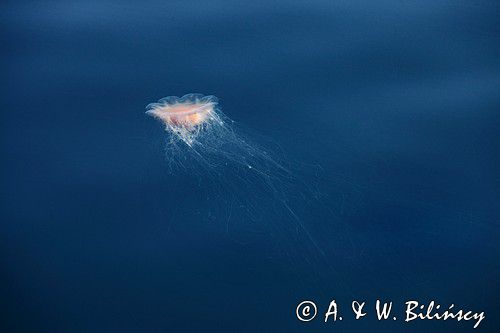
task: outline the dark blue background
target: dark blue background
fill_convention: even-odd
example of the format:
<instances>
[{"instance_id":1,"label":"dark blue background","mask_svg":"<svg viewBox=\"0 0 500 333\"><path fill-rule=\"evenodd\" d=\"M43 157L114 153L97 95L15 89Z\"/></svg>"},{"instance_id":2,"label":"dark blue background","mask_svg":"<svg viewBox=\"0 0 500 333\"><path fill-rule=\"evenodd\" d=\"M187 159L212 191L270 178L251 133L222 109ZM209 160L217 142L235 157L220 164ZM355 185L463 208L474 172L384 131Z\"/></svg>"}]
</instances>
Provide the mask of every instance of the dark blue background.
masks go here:
<instances>
[{"instance_id":1,"label":"dark blue background","mask_svg":"<svg viewBox=\"0 0 500 333\"><path fill-rule=\"evenodd\" d=\"M4 332L177 332L200 331L254 332L265 331L437 331L473 330L471 322L402 322L402 303L409 299L486 311L487 318L479 330L493 332L499 323L500 231L500 5L495 1L152 1L49 1L45 2L3 1L0 6L1 82L1 298ZM273 250L273 240L287 237L256 232L260 226L246 226L246 216L231 216L236 226L228 234L221 209L212 214L209 205L225 203L224 197L207 200L212 190L186 173L169 173L163 152L165 134L160 125L144 115L145 105L162 97L197 92L219 96L225 113L253 134L264 135L279 144L290 160L321 167L320 173L304 182L319 184L321 205L329 209L302 210L302 219L327 255L326 264L297 259L301 252ZM295 307L302 299L313 299L324 309L332 297L338 300L346 318L343 322L302 324L295 317ZM377 322L372 315L356 323L347 312L351 299L374 301L378 298L395 301L400 321ZM276 215L264 209L262 224Z\"/></svg>"}]
</instances>

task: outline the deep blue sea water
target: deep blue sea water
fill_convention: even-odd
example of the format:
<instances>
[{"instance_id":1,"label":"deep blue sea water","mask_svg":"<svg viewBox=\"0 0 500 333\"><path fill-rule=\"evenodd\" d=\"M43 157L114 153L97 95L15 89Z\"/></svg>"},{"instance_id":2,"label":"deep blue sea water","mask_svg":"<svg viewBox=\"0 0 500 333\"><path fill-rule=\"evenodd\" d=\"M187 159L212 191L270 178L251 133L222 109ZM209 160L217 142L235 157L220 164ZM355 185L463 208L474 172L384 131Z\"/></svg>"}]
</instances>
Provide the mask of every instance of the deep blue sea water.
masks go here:
<instances>
[{"instance_id":1,"label":"deep blue sea water","mask_svg":"<svg viewBox=\"0 0 500 333\"><path fill-rule=\"evenodd\" d=\"M381 1L32 1L3 1L0 6L1 124L1 180L0 233L2 332L359 332L438 332L473 331L471 322L403 321L403 303L410 299L484 311L487 317L477 331L494 332L499 328L500 224L500 4L496 1ZM224 111L254 142L270 142L269 151L293 166L299 181L285 196L324 255L305 243L311 240L284 211L282 201L251 184L241 188L230 169L218 170L219 179L202 169L193 176L185 169L169 170L164 151L167 134L159 123L144 115L144 106L162 97L193 92L217 95ZM335 298L345 319L341 322L323 324L321 315L309 324L297 321L294 308L301 300L312 299L323 309ZM349 313L351 299L366 300L372 308L376 299L393 300L398 321L378 322L372 310L364 320L355 321ZM234 197L244 203L233 211L226 209Z\"/></svg>"}]
</instances>

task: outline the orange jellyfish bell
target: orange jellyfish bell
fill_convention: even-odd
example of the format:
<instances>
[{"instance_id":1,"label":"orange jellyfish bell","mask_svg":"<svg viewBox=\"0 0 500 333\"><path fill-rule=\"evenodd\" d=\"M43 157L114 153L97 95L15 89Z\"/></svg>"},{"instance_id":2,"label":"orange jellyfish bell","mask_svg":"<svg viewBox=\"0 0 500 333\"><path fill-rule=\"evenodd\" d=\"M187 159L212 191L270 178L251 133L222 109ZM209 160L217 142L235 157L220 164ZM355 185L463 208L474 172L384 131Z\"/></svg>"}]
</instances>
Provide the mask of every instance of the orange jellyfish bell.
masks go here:
<instances>
[{"instance_id":1,"label":"orange jellyfish bell","mask_svg":"<svg viewBox=\"0 0 500 333\"><path fill-rule=\"evenodd\" d=\"M217 98L214 96L205 96L201 94L188 94L181 97L171 96L160 99L157 103L148 104L146 113L160 120L170 127L190 129L194 128L204 123L214 111L217 104Z\"/></svg>"}]
</instances>

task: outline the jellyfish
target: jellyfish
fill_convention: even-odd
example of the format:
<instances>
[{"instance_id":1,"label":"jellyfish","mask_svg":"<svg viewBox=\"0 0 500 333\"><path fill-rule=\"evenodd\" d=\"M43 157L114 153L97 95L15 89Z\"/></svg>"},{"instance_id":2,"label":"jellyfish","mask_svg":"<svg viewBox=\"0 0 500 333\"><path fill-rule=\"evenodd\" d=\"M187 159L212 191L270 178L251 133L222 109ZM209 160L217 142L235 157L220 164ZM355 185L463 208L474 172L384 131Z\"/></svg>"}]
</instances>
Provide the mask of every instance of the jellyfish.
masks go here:
<instances>
[{"instance_id":1,"label":"jellyfish","mask_svg":"<svg viewBox=\"0 0 500 333\"><path fill-rule=\"evenodd\" d=\"M148 105L146 113L162 122L168 135L165 150L171 173L188 169L190 175L194 175L210 183L210 187L220 192L214 196L220 199L223 207L228 207L227 220L228 231L230 218L237 215L233 210L237 210L252 221L273 220L268 225L274 234L288 234L284 238L294 238L298 227L315 250L324 256L323 252L297 212L296 203L304 204L312 192L307 184L292 171L291 164L283 155L279 148L268 149L262 146L241 131L231 119L224 114L218 105L218 100L214 95L188 94L181 97L169 96ZM293 222L279 224L279 219Z\"/></svg>"}]
</instances>

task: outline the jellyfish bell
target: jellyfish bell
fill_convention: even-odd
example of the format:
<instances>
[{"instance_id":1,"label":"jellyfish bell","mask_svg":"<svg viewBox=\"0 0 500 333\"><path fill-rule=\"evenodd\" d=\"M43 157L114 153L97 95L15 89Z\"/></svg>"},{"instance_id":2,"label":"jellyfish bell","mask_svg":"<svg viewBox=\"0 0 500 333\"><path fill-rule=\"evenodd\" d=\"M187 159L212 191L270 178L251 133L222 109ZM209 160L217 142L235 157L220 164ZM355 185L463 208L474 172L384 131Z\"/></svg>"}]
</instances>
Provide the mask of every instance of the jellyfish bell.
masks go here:
<instances>
[{"instance_id":1,"label":"jellyfish bell","mask_svg":"<svg viewBox=\"0 0 500 333\"><path fill-rule=\"evenodd\" d=\"M215 96L204 96L200 94L189 94L182 97L171 96L161 99L156 103L152 103L148 105L146 113L162 121L167 125L178 127L193 128L203 123L214 111L214 109L217 104L217 100Z\"/></svg>"},{"instance_id":2,"label":"jellyfish bell","mask_svg":"<svg viewBox=\"0 0 500 333\"><path fill-rule=\"evenodd\" d=\"M148 104L146 113L156 118L161 121L167 126L165 128L190 146L209 121L221 121L216 113L217 99L215 96L205 96L201 94L188 94L181 97L171 96L160 99L157 103Z\"/></svg>"}]
</instances>

